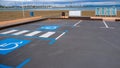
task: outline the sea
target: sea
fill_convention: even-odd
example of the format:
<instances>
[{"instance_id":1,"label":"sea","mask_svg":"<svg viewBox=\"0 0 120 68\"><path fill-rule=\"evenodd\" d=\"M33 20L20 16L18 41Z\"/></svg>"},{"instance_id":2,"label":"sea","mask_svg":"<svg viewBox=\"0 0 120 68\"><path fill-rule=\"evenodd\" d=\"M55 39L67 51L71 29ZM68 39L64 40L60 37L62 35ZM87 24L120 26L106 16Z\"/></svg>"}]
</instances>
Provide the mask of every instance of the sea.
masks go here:
<instances>
[{"instance_id":1,"label":"sea","mask_svg":"<svg viewBox=\"0 0 120 68\"><path fill-rule=\"evenodd\" d=\"M50 8L23 8L25 9L21 8L0 8L0 11L23 11L21 10L30 11L41 11L45 10L45 11L49 10L53 11L51 10L72 10L70 11L74 10L78 10L82 11L86 10L90 11L88 10L95 10L97 8L105 8L103 7L72 7L70 8L66 7L54 8L56 7L52 8L48 7ZM120 10L120 7L114 7L118 10ZM110 7L105 7L108 8L112 8Z\"/></svg>"}]
</instances>

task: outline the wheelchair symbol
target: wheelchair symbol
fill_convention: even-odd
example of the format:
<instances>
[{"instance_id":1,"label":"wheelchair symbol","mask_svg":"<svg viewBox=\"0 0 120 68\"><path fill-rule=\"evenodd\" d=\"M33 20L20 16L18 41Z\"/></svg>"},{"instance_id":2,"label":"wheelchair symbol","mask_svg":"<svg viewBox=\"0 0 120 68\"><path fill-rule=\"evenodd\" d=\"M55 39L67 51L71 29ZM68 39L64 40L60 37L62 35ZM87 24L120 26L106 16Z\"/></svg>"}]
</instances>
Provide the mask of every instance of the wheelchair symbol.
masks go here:
<instances>
[{"instance_id":1,"label":"wheelchair symbol","mask_svg":"<svg viewBox=\"0 0 120 68\"><path fill-rule=\"evenodd\" d=\"M1 45L0 46L0 50L9 50L17 48L19 45L20 44L22 44L24 42L22 41L18 42L14 42L10 43L5 43Z\"/></svg>"}]
</instances>

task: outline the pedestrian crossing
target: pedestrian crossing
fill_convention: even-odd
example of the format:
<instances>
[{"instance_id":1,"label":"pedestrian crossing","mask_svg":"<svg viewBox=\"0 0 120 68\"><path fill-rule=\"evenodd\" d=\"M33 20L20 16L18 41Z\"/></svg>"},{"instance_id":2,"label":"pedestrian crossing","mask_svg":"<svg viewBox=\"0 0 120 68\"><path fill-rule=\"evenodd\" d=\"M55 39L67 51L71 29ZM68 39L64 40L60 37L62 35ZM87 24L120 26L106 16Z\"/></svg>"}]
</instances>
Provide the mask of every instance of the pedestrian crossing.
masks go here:
<instances>
[{"instance_id":1,"label":"pedestrian crossing","mask_svg":"<svg viewBox=\"0 0 120 68\"><path fill-rule=\"evenodd\" d=\"M22 30L22 31L12 34L13 35L20 35L30 31L26 30Z\"/></svg>"},{"instance_id":2,"label":"pedestrian crossing","mask_svg":"<svg viewBox=\"0 0 120 68\"><path fill-rule=\"evenodd\" d=\"M31 37L36 37L36 36L40 38L48 38L56 34L57 34L57 32L51 31L43 32L45 31L38 31L24 30L18 30L12 29L14 30L11 30L0 32L0 34L5 35L9 35L7 34L11 35L15 35L16 36L21 35Z\"/></svg>"},{"instance_id":3,"label":"pedestrian crossing","mask_svg":"<svg viewBox=\"0 0 120 68\"><path fill-rule=\"evenodd\" d=\"M43 31L34 31L25 35L26 36L33 36L38 34L42 32Z\"/></svg>"},{"instance_id":4,"label":"pedestrian crossing","mask_svg":"<svg viewBox=\"0 0 120 68\"><path fill-rule=\"evenodd\" d=\"M1 34L7 34L12 33L17 31L19 30L12 30L8 31L0 33Z\"/></svg>"},{"instance_id":5,"label":"pedestrian crossing","mask_svg":"<svg viewBox=\"0 0 120 68\"><path fill-rule=\"evenodd\" d=\"M38 37L42 37L47 38L56 33L54 32L48 32Z\"/></svg>"}]
</instances>

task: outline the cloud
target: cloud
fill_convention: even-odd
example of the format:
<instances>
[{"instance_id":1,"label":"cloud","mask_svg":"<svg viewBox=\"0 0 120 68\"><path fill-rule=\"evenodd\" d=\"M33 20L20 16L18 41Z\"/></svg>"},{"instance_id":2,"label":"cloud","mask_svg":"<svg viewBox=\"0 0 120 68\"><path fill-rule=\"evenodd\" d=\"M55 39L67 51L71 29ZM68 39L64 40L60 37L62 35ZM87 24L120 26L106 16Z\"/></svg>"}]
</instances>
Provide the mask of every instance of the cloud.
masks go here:
<instances>
[{"instance_id":1,"label":"cloud","mask_svg":"<svg viewBox=\"0 0 120 68\"><path fill-rule=\"evenodd\" d=\"M46 2L68 2L72 0L2 0L0 1L33 1ZM77 0L73 0L74 1L79 1Z\"/></svg>"},{"instance_id":2,"label":"cloud","mask_svg":"<svg viewBox=\"0 0 120 68\"><path fill-rule=\"evenodd\" d=\"M87 2L111 2L109 1L116 2L114 1L119 2L120 2L120 0L0 0L1 1L33 1L46 2L70 2L74 1Z\"/></svg>"},{"instance_id":3,"label":"cloud","mask_svg":"<svg viewBox=\"0 0 120 68\"><path fill-rule=\"evenodd\" d=\"M3 5L9 5L7 6L12 5L21 5L21 1L24 1L25 6L27 4L38 4L36 5L40 4L39 5L43 4L43 2L48 2L45 4L58 5L62 5L60 4L67 5L71 4L72 1L74 1L73 4L76 5L120 5L120 1L120 0L116 0L119 1L119 2L114 2L110 0L104 1L106 0L102 1L104 0L97 0L97 3L96 0L4 0L0 0L0 4ZM32 1L37 1L35 2L34 2ZM36 2L38 1L40 2ZM94 3L94 1L95 1L95 2ZM98 3L98 1L99 1L99 2Z\"/></svg>"},{"instance_id":4,"label":"cloud","mask_svg":"<svg viewBox=\"0 0 120 68\"><path fill-rule=\"evenodd\" d=\"M120 4L120 2L85 2L81 4L85 5L115 5Z\"/></svg>"},{"instance_id":5,"label":"cloud","mask_svg":"<svg viewBox=\"0 0 120 68\"><path fill-rule=\"evenodd\" d=\"M34 1L32 0L0 0L3 1Z\"/></svg>"}]
</instances>

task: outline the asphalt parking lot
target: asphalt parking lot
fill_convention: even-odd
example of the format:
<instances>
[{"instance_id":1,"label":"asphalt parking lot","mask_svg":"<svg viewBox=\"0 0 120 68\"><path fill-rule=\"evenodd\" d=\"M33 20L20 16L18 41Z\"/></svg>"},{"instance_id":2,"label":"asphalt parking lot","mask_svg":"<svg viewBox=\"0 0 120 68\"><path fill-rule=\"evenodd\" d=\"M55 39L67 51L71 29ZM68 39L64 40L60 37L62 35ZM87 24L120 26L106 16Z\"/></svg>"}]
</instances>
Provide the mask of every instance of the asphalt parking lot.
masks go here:
<instances>
[{"instance_id":1,"label":"asphalt parking lot","mask_svg":"<svg viewBox=\"0 0 120 68\"><path fill-rule=\"evenodd\" d=\"M29 24L21 25L1 30L0 31L0 68L120 68L120 33L120 22L97 21L87 20L82 20L54 19L49 19L47 20L35 22Z\"/></svg>"}]
</instances>

